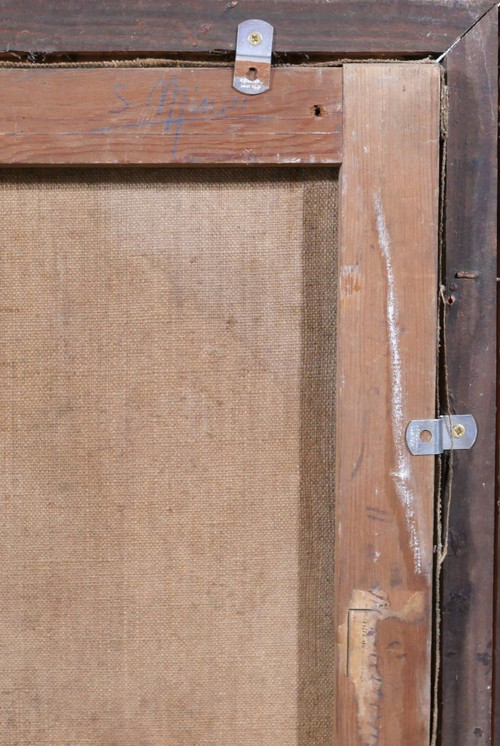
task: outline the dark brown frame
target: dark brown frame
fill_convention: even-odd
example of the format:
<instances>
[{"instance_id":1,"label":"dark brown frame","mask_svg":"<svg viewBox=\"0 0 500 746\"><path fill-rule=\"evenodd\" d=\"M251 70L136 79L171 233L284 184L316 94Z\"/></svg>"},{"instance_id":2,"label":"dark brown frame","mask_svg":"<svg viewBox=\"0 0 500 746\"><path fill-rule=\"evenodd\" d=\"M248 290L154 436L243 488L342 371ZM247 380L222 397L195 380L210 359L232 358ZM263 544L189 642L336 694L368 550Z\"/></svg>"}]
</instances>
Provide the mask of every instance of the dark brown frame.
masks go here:
<instances>
[{"instance_id":1,"label":"dark brown frame","mask_svg":"<svg viewBox=\"0 0 500 746\"><path fill-rule=\"evenodd\" d=\"M109 0L105 5L79 0L29 1L1 0L0 53L5 60L27 59L38 62L64 60L148 56L204 60L232 58L237 24L251 17L261 17L275 25L276 60L290 63L324 59L385 57L417 59L430 55L442 62L448 89L447 153L443 198L443 292L444 318L441 368L452 411L475 414L480 433L473 451L454 454L452 467L444 463L444 507L451 479L448 548L441 579L441 670L439 732L442 746L491 743L500 738L500 685L494 685L495 643L500 637L500 629L494 635L494 604L495 526L496 288L497 267L496 244L497 34L498 6L490 0L356 0L300 3L295 0L190 0L189 4L147 0L139 6L133 0Z\"/></svg>"}]
</instances>

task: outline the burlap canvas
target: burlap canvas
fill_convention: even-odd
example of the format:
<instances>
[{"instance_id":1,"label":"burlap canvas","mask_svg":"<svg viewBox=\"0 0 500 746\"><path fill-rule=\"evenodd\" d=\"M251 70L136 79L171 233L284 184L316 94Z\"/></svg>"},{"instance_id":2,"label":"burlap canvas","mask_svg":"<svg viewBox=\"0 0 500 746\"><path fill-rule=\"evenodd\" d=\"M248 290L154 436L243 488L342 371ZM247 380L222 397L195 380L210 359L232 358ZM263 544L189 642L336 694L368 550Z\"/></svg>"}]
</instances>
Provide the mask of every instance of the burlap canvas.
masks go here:
<instances>
[{"instance_id":1,"label":"burlap canvas","mask_svg":"<svg viewBox=\"0 0 500 746\"><path fill-rule=\"evenodd\" d=\"M328 170L86 170L3 172L0 188L2 242L0 262L1 422L0 745L18 746L286 746L328 743L333 725L333 498L335 330L336 181Z\"/></svg>"}]
</instances>

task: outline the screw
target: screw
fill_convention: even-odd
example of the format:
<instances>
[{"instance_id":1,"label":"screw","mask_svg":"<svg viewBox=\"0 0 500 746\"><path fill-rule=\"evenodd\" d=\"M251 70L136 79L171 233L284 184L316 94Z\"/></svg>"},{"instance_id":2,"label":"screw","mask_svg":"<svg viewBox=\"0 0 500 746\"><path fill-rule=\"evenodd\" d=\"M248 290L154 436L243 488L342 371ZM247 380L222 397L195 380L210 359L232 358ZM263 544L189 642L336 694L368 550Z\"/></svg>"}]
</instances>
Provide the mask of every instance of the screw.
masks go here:
<instances>
[{"instance_id":1,"label":"screw","mask_svg":"<svg viewBox=\"0 0 500 746\"><path fill-rule=\"evenodd\" d=\"M258 32L253 32L249 34L248 39L251 45L255 46L260 44L262 41L262 37L260 33Z\"/></svg>"},{"instance_id":2,"label":"screw","mask_svg":"<svg viewBox=\"0 0 500 746\"><path fill-rule=\"evenodd\" d=\"M466 432L466 428L461 424L457 424L452 427L452 433L453 437L457 438L461 438L465 433Z\"/></svg>"}]
</instances>

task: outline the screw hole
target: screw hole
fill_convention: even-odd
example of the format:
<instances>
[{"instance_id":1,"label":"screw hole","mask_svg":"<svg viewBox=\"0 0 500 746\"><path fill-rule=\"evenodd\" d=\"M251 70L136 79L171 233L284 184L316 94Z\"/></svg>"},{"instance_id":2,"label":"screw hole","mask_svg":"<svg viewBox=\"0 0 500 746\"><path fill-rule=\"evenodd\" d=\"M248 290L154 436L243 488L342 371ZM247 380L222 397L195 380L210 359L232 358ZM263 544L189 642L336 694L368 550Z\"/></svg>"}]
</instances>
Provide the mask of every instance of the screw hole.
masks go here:
<instances>
[{"instance_id":1,"label":"screw hole","mask_svg":"<svg viewBox=\"0 0 500 746\"><path fill-rule=\"evenodd\" d=\"M250 67L247 72L246 76L248 80L255 81L257 78L257 74L258 72L256 67Z\"/></svg>"},{"instance_id":2,"label":"screw hole","mask_svg":"<svg viewBox=\"0 0 500 746\"><path fill-rule=\"evenodd\" d=\"M432 440L432 434L429 430L423 429L420 433L419 437L421 442L428 443Z\"/></svg>"}]
</instances>

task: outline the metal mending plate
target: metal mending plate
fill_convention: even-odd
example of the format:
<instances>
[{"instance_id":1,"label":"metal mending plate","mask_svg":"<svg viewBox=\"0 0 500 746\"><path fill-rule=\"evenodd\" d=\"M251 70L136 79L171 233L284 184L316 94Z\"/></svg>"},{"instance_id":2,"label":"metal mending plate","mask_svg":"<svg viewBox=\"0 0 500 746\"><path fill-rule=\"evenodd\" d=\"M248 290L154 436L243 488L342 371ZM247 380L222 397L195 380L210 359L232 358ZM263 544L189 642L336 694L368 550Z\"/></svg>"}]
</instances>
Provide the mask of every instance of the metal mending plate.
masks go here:
<instances>
[{"instance_id":1,"label":"metal mending plate","mask_svg":"<svg viewBox=\"0 0 500 746\"><path fill-rule=\"evenodd\" d=\"M266 91L270 88L271 62L273 35L273 26L262 20L253 19L242 22L238 27L235 64L233 82L233 87L242 93L252 95L258 94Z\"/></svg>"},{"instance_id":2,"label":"metal mending plate","mask_svg":"<svg viewBox=\"0 0 500 746\"><path fill-rule=\"evenodd\" d=\"M443 415L437 419L425 420L413 420L408 424L406 432L406 441L409 449L413 455L437 455L449 450L467 450L473 446L477 437L477 425L473 415Z\"/></svg>"}]
</instances>

